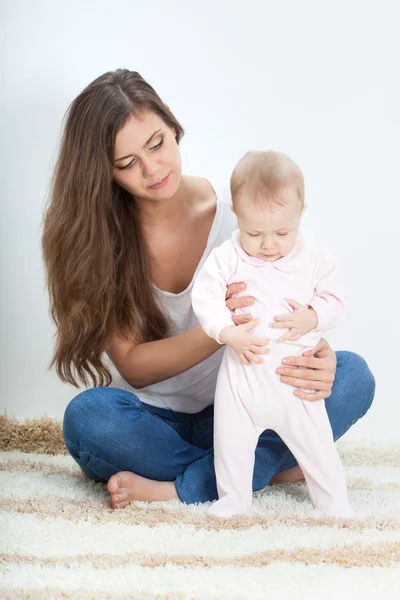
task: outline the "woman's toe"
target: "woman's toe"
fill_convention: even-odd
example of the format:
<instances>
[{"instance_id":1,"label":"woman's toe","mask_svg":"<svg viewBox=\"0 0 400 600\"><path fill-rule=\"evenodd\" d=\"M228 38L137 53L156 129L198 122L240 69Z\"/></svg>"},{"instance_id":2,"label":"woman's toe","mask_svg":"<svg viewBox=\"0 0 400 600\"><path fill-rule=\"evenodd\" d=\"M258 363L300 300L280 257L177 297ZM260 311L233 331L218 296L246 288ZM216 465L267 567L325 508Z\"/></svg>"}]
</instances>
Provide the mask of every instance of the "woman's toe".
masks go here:
<instances>
[{"instance_id":1,"label":"woman's toe","mask_svg":"<svg viewBox=\"0 0 400 600\"><path fill-rule=\"evenodd\" d=\"M110 493L112 494L116 493L119 489L121 485L121 478L119 474L114 474L116 475L111 476L107 484L107 488Z\"/></svg>"}]
</instances>

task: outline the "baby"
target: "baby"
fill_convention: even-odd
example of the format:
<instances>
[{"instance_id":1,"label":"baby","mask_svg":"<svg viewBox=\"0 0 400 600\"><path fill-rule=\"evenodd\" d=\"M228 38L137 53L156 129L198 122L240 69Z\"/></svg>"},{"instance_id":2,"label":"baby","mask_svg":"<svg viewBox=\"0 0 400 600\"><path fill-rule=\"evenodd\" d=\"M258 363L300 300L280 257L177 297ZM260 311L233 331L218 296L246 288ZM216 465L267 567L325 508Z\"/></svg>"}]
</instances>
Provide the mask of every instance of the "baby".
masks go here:
<instances>
[{"instance_id":1,"label":"baby","mask_svg":"<svg viewBox=\"0 0 400 600\"><path fill-rule=\"evenodd\" d=\"M328 252L299 227L304 206L304 179L299 167L286 155L274 152L249 152L239 161L231 177L232 208L237 216L239 229L233 233L232 238L212 251L198 275L192 293L193 309L204 331L226 347L218 376L215 399L214 428L215 469L219 499L207 512L216 516L227 517L246 512L252 504L252 485L255 451L260 434L267 429L273 429L282 439L296 458L304 474L313 506L329 516L348 517L354 515L348 501L345 474L335 446L324 400L313 402L296 399L290 386L283 384L275 372L284 357L300 355L316 345L325 331L338 325L343 319L342 291L336 267ZM247 288L243 294L255 297L252 313L257 324L234 326L230 310L224 305L227 284L246 281ZM266 338L270 339L268 356L261 362L254 349L266 343Z\"/></svg>"}]
</instances>

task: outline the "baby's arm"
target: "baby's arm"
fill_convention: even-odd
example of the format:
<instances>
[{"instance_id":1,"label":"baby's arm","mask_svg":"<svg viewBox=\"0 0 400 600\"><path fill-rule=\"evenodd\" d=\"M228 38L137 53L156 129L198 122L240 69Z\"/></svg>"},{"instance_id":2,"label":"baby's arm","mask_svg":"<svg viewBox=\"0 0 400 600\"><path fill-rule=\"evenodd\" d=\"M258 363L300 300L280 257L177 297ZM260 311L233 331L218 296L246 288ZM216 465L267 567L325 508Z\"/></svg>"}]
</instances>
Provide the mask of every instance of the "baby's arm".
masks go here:
<instances>
[{"instance_id":1,"label":"baby's arm","mask_svg":"<svg viewBox=\"0 0 400 600\"><path fill-rule=\"evenodd\" d=\"M293 309L292 313L276 316L270 326L276 328L289 328L288 332L280 338L280 341L296 341L305 334L313 330L325 331L333 328L340 324L344 319L343 287L337 267L331 255L323 247L318 248L316 281L314 295L308 304L302 305L292 299L285 299Z\"/></svg>"},{"instance_id":2,"label":"baby's arm","mask_svg":"<svg viewBox=\"0 0 400 600\"><path fill-rule=\"evenodd\" d=\"M314 295L308 305L315 311L317 318L317 330L327 330L332 329L342 323L345 317L344 294L343 285L339 271L333 258L327 250L320 248L319 259L319 263L317 273L317 278Z\"/></svg>"},{"instance_id":3,"label":"baby's arm","mask_svg":"<svg viewBox=\"0 0 400 600\"><path fill-rule=\"evenodd\" d=\"M233 270L230 252L236 252L230 245L230 241L212 251L197 276L192 291L192 303L193 309L205 333L221 344L226 344L236 351L244 364L255 362L262 363L261 359L254 353L254 349L267 344L268 342L250 334L248 331L257 325L258 321L254 320L242 325L235 326L231 316L231 312L226 306L225 302L227 285L231 279Z\"/></svg>"},{"instance_id":4,"label":"baby's arm","mask_svg":"<svg viewBox=\"0 0 400 600\"><path fill-rule=\"evenodd\" d=\"M213 250L200 270L195 280L192 292L192 305L194 312L198 319L202 328L207 335L215 339L218 343L222 343L219 339L220 332L226 327L234 326L230 310L226 306L225 302L227 285L230 281L231 273L231 263L227 246L231 242L227 242L220 247Z\"/></svg>"}]
</instances>

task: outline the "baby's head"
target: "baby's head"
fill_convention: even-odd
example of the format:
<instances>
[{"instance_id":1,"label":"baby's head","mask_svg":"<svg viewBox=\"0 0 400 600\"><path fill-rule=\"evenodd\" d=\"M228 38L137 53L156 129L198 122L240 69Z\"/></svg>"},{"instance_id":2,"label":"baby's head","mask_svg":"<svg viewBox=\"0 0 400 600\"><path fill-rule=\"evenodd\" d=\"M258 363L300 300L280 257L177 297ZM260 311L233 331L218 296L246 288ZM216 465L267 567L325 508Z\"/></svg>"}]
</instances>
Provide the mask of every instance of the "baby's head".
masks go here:
<instances>
[{"instance_id":1,"label":"baby's head","mask_svg":"<svg viewBox=\"0 0 400 600\"><path fill-rule=\"evenodd\" d=\"M305 208L304 199L304 179L301 170L287 155L272 151L260 152L248 152L237 164L231 176L232 209L237 215L242 246L248 254L266 261L273 262L286 255L294 248L302 214Z\"/></svg>"}]
</instances>

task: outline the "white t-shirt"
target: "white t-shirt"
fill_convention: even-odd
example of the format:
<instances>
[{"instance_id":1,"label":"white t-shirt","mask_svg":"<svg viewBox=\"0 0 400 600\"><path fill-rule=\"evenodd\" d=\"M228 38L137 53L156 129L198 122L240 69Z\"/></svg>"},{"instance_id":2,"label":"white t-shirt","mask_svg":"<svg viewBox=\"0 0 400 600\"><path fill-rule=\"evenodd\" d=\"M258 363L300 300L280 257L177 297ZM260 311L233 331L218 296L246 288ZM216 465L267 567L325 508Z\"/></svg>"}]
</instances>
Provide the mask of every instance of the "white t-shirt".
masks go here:
<instances>
[{"instance_id":1,"label":"white t-shirt","mask_svg":"<svg viewBox=\"0 0 400 600\"><path fill-rule=\"evenodd\" d=\"M109 358L105 354L105 361L112 375L111 386L124 389L135 393L143 402L155 406L170 409L174 411L192 414L199 412L213 403L217 377L224 349L223 347L207 359L181 374L160 382L138 389L133 388L120 375ZM237 227L237 220L230 208L231 200L229 188L223 187L210 182L214 189L217 199L216 214L209 235L206 248L188 287L180 293L176 294L156 289L162 305L169 316L172 323L172 335L177 335L187 331L199 325L199 322L193 311L191 301L191 294L194 281L200 269L212 250L230 238Z\"/></svg>"}]
</instances>

